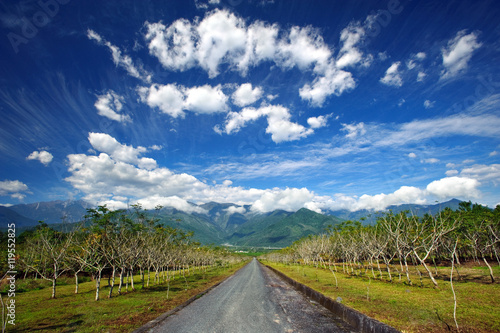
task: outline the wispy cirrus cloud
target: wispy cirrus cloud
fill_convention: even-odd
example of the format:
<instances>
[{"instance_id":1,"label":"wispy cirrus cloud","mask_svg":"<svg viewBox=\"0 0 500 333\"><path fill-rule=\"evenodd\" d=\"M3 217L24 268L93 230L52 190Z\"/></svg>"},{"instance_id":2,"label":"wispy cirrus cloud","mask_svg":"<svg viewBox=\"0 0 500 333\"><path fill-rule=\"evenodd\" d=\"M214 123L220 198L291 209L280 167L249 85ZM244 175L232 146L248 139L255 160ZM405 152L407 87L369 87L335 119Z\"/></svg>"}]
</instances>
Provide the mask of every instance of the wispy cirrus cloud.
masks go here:
<instances>
[{"instance_id":1,"label":"wispy cirrus cloud","mask_svg":"<svg viewBox=\"0 0 500 333\"><path fill-rule=\"evenodd\" d=\"M126 70L129 75L150 84L151 80L152 74L142 68L142 66L134 64L133 60L130 56L125 54L116 46L112 44L101 36L93 30L89 29L87 31L87 37L91 40L93 40L99 44L108 47L111 53L113 62L116 64L114 65L121 67Z\"/></svg>"}]
</instances>

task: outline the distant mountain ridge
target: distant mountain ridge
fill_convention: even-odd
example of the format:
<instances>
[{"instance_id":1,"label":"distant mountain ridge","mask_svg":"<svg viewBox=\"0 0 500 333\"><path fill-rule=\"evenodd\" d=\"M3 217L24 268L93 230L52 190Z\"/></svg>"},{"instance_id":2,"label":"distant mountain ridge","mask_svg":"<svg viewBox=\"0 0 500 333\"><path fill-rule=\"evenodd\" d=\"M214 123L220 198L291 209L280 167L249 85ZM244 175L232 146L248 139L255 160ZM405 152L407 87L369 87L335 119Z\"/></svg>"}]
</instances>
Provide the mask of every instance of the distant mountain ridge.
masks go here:
<instances>
[{"instance_id":1,"label":"distant mountain ridge","mask_svg":"<svg viewBox=\"0 0 500 333\"><path fill-rule=\"evenodd\" d=\"M197 240L205 244L222 244L240 246L262 246L285 247L297 240L312 234L317 234L325 231L328 226L338 224L345 220L358 220L365 218L364 223L374 223L376 219L387 211L391 210L395 213L408 210L415 215L422 216L427 213L434 215L446 207L456 210L461 201L454 199L447 202L431 205L406 205L390 206L384 211L378 212L363 210L353 212L346 210L330 211L320 214L304 208L294 212L279 210L266 213L260 213L251 210L249 205L241 206L229 203L221 203L211 202L199 205L207 213L189 213L170 207L162 208L157 214L162 224L194 232ZM76 201L55 201L16 205L9 207L0 207L0 226L5 228L7 223L16 222L18 227L27 227L36 225L39 219L49 224L57 224L63 221L71 223L81 221L89 208L94 207L83 200Z\"/></svg>"}]
</instances>

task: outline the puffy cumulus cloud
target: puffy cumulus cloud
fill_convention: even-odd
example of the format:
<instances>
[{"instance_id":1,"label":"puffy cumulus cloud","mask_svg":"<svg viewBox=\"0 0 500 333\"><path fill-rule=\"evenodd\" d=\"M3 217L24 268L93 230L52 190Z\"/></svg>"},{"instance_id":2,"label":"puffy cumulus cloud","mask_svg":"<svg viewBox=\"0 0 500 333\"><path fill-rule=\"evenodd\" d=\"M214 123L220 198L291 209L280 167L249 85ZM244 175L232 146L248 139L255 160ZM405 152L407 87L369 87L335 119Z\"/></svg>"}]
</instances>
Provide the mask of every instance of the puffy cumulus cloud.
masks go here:
<instances>
[{"instance_id":1,"label":"puffy cumulus cloud","mask_svg":"<svg viewBox=\"0 0 500 333\"><path fill-rule=\"evenodd\" d=\"M269 212L278 209L282 209L288 211L295 211L303 207L307 203L313 201L315 194L305 188L300 189L294 188L287 188L285 189L274 189L265 191L260 198L253 203L251 209L260 212Z\"/></svg>"},{"instance_id":2,"label":"puffy cumulus cloud","mask_svg":"<svg viewBox=\"0 0 500 333\"><path fill-rule=\"evenodd\" d=\"M400 62L395 62L387 69L385 75L380 80L380 82L386 85L390 86L401 87L403 83L403 81L401 75L399 71Z\"/></svg>"},{"instance_id":3,"label":"puffy cumulus cloud","mask_svg":"<svg viewBox=\"0 0 500 333\"><path fill-rule=\"evenodd\" d=\"M169 196L178 195L189 197L189 193L206 187L207 186L194 177L186 174L176 174L165 168L155 168L150 170L143 168L121 161L116 160L106 153L102 153L97 156L90 156L82 154L76 154L68 155L69 166L68 171L72 174L64 180L68 182L74 187L86 194L86 199L90 201L101 201L114 196L123 196L131 198L146 198L155 195Z\"/></svg>"},{"instance_id":4,"label":"puffy cumulus cloud","mask_svg":"<svg viewBox=\"0 0 500 333\"><path fill-rule=\"evenodd\" d=\"M142 66L138 66L134 64L130 56L122 54L122 51L116 46L107 41L94 31L89 28L87 32L87 37L91 40L95 40L98 44L106 46L110 50L112 55L112 59L116 66L121 67L126 70L129 75L136 78L148 83L151 82L151 74L142 68Z\"/></svg>"},{"instance_id":5,"label":"puffy cumulus cloud","mask_svg":"<svg viewBox=\"0 0 500 333\"><path fill-rule=\"evenodd\" d=\"M226 211L231 215L236 213L241 214L245 214L247 211L245 207L241 206L231 206L226 209Z\"/></svg>"},{"instance_id":6,"label":"puffy cumulus cloud","mask_svg":"<svg viewBox=\"0 0 500 333\"><path fill-rule=\"evenodd\" d=\"M48 166L53 159L53 155L49 152L43 150L41 151L34 151L26 158L29 160L37 160L39 161L46 166Z\"/></svg>"},{"instance_id":7,"label":"puffy cumulus cloud","mask_svg":"<svg viewBox=\"0 0 500 333\"><path fill-rule=\"evenodd\" d=\"M244 20L225 10L216 10L209 14L200 22L196 28L198 36L197 45L197 60L201 67L207 71L210 77L214 77L219 74L218 67L224 58L230 59L231 65L235 65L240 55L244 52L246 44L246 25Z\"/></svg>"},{"instance_id":8,"label":"puffy cumulus cloud","mask_svg":"<svg viewBox=\"0 0 500 333\"><path fill-rule=\"evenodd\" d=\"M310 102L312 106L322 106L328 96L333 95L339 96L344 92L355 88L356 84L351 73L337 68L332 65L329 65L322 76L318 76L313 80L312 85L306 83L303 87L299 89L299 94L301 98Z\"/></svg>"},{"instance_id":9,"label":"puffy cumulus cloud","mask_svg":"<svg viewBox=\"0 0 500 333\"><path fill-rule=\"evenodd\" d=\"M340 40L342 46L337 57L336 64L337 68L342 68L356 65L362 62L364 66L369 66L372 56L368 56L364 57L363 52L359 49L358 45L366 35L365 27L364 29L359 22L353 22L341 31Z\"/></svg>"},{"instance_id":10,"label":"puffy cumulus cloud","mask_svg":"<svg viewBox=\"0 0 500 333\"><path fill-rule=\"evenodd\" d=\"M329 115L324 115L316 117L311 117L307 119L307 123L308 123L310 127L314 129L323 127L327 126L328 119L334 115L332 114L327 114Z\"/></svg>"},{"instance_id":11,"label":"puffy cumulus cloud","mask_svg":"<svg viewBox=\"0 0 500 333\"><path fill-rule=\"evenodd\" d=\"M272 61L278 57L277 39L280 29L277 24L268 24L260 21L256 21L250 25L247 30L247 39L245 48L245 52L241 57L237 65L238 69L244 77L250 68L256 66L264 61Z\"/></svg>"},{"instance_id":12,"label":"puffy cumulus cloud","mask_svg":"<svg viewBox=\"0 0 500 333\"><path fill-rule=\"evenodd\" d=\"M476 179L469 178L465 177L460 177L455 176L451 177L448 177L438 180L432 182L427 186L426 191L430 194L435 196L441 199L461 197L468 198L477 198L480 196L480 192L478 188L480 184Z\"/></svg>"},{"instance_id":13,"label":"puffy cumulus cloud","mask_svg":"<svg viewBox=\"0 0 500 333\"><path fill-rule=\"evenodd\" d=\"M244 77L250 69L265 61L271 62L285 70L295 68L312 74L314 82L305 84L299 91L301 97L316 106L321 106L327 97L333 94L339 95L356 86L351 73L341 70L336 63L343 67L356 64L369 58L363 59L362 53L356 46L364 32L363 28L347 27L341 38L343 46L337 62L334 58L332 50L325 42L319 31L309 26L305 27L293 26L288 29L282 29L279 25L258 21L248 22L225 9L216 9L206 14L204 18L191 21L180 19L167 26L161 23L147 23L145 36L150 54L156 57L164 67L170 70L183 71L195 67L199 67L205 70L211 79L219 75L221 65L225 65L231 70L237 71Z\"/></svg>"},{"instance_id":14,"label":"puffy cumulus cloud","mask_svg":"<svg viewBox=\"0 0 500 333\"><path fill-rule=\"evenodd\" d=\"M129 115L120 114L119 112L122 110L123 104L123 97L118 95L114 91L110 90L105 94L97 96L98 98L94 105L98 111L98 114L107 118L120 122L131 122L131 119Z\"/></svg>"},{"instance_id":15,"label":"puffy cumulus cloud","mask_svg":"<svg viewBox=\"0 0 500 333\"><path fill-rule=\"evenodd\" d=\"M481 47L483 45L478 42L478 34L473 32L466 35L466 29L458 32L456 36L448 42L447 47L442 49L443 66L445 67L441 74L441 78L447 78L455 76L466 69L474 51Z\"/></svg>"},{"instance_id":16,"label":"puffy cumulus cloud","mask_svg":"<svg viewBox=\"0 0 500 333\"><path fill-rule=\"evenodd\" d=\"M251 83L246 83L239 86L232 95L233 103L238 106L243 107L254 103L259 100L263 96L263 92L262 88L258 87L253 88Z\"/></svg>"},{"instance_id":17,"label":"puffy cumulus cloud","mask_svg":"<svg viewBox=\"0 0 500 333\"><path fill-rule=\"evenodd\" d=\"M153 108L157 107L159 109L163 112L175 118L185 116L183 109L184 107L184 101L185 97L184 94L178 86L174 84L160 85L154 84L149 87L150 88L144 87L137 88L142 102Z\"/></svg>"},{"instance_id":18,"label":"puffy cumulus cloud","mask_svg":"<svg viewBox=\"0 0 500 333\"><path fill-rule=\"evenodd\" d=\"M0 181L0 196L9 196L12 198L21 200L25 198L26 194L24 193L30 193L27 185L18 180L3 180L5 181Z\"/></svg>"},{"instance_id":19,"label":"puffy cumulus cloud","mask_svg":"<svg viewBox=\"0 0 500 333\"><path fill-rule=\"evenodd\" d=\"M301 70L306 70L312 68L315 73L324 73L328 66L332 57L332 53L328 46L325 43L319 32L311 27L301 27L293 26L290 30L287 37L281 40L278 46L278 51L279 57L277 60L282 67L289 68L297 67Z\"/></svg>"},{"instance_id":20,"label":"puffy cumulus cloud","mask_svg":"<svg viewBox=\"0 0 500 333\"><path fill-rule=\"evenodd\" d=\"M412 152L413 153L409 153L408 156L408 157L412 158L416 158L418 156L416 154Z\"/></svg>"},{"instance_id":21,"label":"puffy cumulus cloud","mask_svg":"<svg viewBox=\"0 0 500 333\"><path fill-rule=\"evenodd\" d=\"M223 92L220 85L214 87L207 85L186 89L185 93L186 97L184 103L184 108L187 110L192 111L196 113L203 113L208 114L212 113L225 112L227 109L226 103L228 98Z\"/></svg>"},{"instance_id":22,"label":"puffy cumulus cloud","mask_svg":"<svg viewBox=\"0 0 500 333\"><path fill-rule=\"evenodd\" d=\"M209 114L227 111L227 102L228 98L224 93L220 84L214 87L207 85L188 88L172 84L162 85L158 84L154 84L149 87L142 87L138 88L138 92L142 101L152 108L156 107L165 113L175 118L185 116L184 110L194 112L200 114Z\"/></svg>"},{"instance_id":23,"label":"puffy cumulus cloud","mask_svg":"<svg viewBox=\"0 0 500 333\"><path fill-rule=\"evenodd\" d=\"M195 45L193 36L195 32L194 28L188 20L180 19L174 22L168 27L161 23L150 23L146 22L147 31L145 35L146 40L149 42L148 46L150 54L156 57L165 68L172 70L176 70L183 71L192 67L196 64L195 49Z\"/></svg>"},{"instance_id":24,"label":"puffy cumulus cloud","mask_svg":"<svg viewBox=\"0 0 500 333\"><path fill-rule=\"evenodd\" d=\"M347 132L346 137L350 139L354 139L359 136L366 134L366 130L365 125L363 122L361 122L357 124L342 124L343 127L342 127L341 131Z\"/></svg>"},{"instance_id":25,"label":"puffy cumulus cloud","mask_svg":"<svg viewBox=\"0 0 500 333\"><path fill-rule=\"evenodd\" d=\"M167 197L162 196L158 195L154 195L149 197L138 200L137 203L141 205L144 208L149 210L155 208L159 206L166 207L172 207L179 210L189 213L195 213L206 214L207 212L206 210L187 201L175 195Z\"/></svg>"},{"instance_id":26,"label":"puffy cumulus cloud","mask_svg":"<svg viewBox=\"0 0 500 333\"><path fill-rule=\"evenodd\" d=\"M287 141L293 141L309 135L313 133L313 129L308 129L301 125L290 121L291 115L289 109L280 105L264 105L259 108L245 108L239 112L230 112L227 116L223 130L216 126L215 131L219 133L225 132L227 134L238 132L239 130L249 122L254 121L261 117L266 117L267 119L268 125L266 129L266 133L270 134L273 141L277 143Z\"/></svg>"},{"instance_id":27,"label":"puffy cumulus cloud","mask_svg":"<svg viewBox=\"0 0 500 333\"><path fill-rule=\"evenodd\" d=\"M89 141L93 148L110 156L116 161L128 163L131 163L145 169L152 169L156 168L156 161L150 158L143 157L141 158L138 156L148 151L145 147L138 146L137 148L119 143L116 139L107 134L101 133L95 133L91 132L88 137Z\"/></svg>"},{"instance_id":28,"label":"puffy cumulus cloud","mask_svg":"<svg viewBox=\"0 0 500 333\"><path fill-rule=\"evenodd\" d=\"M382 210L386 209L389 205L396 205L409 203L422 204L426 203L425 191L415 187L407 186L402 186L401 188L392 193L388 194L381 193L376 195L363 195L351 206L350 210L367 209L378 210Z\"/></svg>"}]
</instances>

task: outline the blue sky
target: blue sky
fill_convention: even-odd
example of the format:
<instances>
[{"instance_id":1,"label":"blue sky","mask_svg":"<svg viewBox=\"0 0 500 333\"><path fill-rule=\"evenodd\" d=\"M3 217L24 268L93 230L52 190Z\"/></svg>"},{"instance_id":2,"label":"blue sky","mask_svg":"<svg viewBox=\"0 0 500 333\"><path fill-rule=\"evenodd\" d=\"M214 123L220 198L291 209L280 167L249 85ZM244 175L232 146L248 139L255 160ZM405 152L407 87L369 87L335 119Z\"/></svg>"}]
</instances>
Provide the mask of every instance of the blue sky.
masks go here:
<instances>
[{"instance_id":1,"label":"blue sky","mask_svg":"<svg viewBox=\"0 0 500 333\"><path fill-rule=\"evenodd\" d=\"M430 204L456 198L494 206L500 203L500 101L500 4L495 1L272 1L252 0L140 1L108 1L44 0L40 1L5 1L0 6L0 85L0 157L0 204L7 205L40 201L79 199L120 209L137 202L149 209L159 204L187 211L200 210L191 203L226 202L250 206L252 211L295 210L304 207L320 212L339 209L383 209L389 205L407 203ZM235 206L232 210L244 213L246 208Z\"/></svg>"}]
</instances>

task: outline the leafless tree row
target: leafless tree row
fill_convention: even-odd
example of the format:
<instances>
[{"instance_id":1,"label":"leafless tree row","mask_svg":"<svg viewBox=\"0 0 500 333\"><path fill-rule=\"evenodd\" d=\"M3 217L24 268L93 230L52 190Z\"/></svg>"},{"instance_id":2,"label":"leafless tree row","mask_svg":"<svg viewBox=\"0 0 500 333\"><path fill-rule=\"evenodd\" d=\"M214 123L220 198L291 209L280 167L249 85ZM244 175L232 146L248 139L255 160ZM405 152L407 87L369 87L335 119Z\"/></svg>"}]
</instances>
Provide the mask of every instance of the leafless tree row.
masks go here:
<instances>
[{"instance_id":1,"label":"leafless tree row","mask_svg":"<svg viewBox=\"0 0 500 333\"><path fill-rule=\"evenodd\" d=\"M52 298L56 297L56 281L62 274L73 272L75 279L75 293L78 293L78 276L83 273L92 275L96 285L95 300L99 300L103 275L107 274L109 288L108 297L112 297L115 287L119 295L124 291L135 290L133 275L140 274L142 287L148 287L152 283L169 283L176 276L180 276L187 282L186 276L194 270L206 272L207 268L216 265L228 265L240 260L222 249L203 247L192 240L192 233L186 233L180 230L160 225L156 216L146 212L139 206L133 206L131 211L111 211L104 206L100 206L96 209L89 209L84 224L70 232L57 231L44 224L39 225L26 240L21 255L21 261L24 266L25 274L34 273L43 278L52 282ZM118 286L114 283L118 279Z\"/></svg>"},{"instance_id":2,"label":"leafless tree row","mask_svg":"<svg viewBox=\"0 0 500 333\"><path fill-rule=\"evenodd\" d=\"M408 284L413 285L410 273L410 267L415 267L420 276L427 275L437 289L438 283L435 276L437 272L437 262L451 262L459 277L459 267L462 261L469 260L482 261L489 269L491 282L496 281L490 263L496 261L500 264L499 254L500 246L500 205L494 210L469 203L462 203L457 211L446 209L435 216L416 217L406 212L396 214L388 213L379 219L375 225L364 225L359 222L347 222L332 228L328 233L304 239L281 251L268 255L268 259L276 262L310 264L330 269L337 280L335 273L340 267L344 273L354 275L368 275L375 279L385 279L392 282L396 273L400 280L404 275Z\"/></svg>"}]
</instances>

